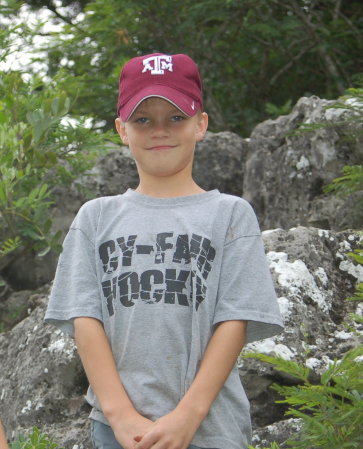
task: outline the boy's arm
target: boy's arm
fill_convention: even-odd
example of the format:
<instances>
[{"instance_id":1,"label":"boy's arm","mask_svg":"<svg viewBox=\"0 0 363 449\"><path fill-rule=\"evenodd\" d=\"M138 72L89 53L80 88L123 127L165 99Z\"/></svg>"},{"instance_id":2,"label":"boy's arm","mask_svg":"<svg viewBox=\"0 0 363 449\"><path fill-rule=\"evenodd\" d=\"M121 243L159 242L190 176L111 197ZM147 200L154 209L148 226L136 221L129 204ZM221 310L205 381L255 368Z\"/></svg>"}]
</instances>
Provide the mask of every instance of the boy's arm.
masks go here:
<instances>
[{"instance_id":1,"label":"boy's arm","mask_svg":"<svg viewBox=\"0 0 363 449\"><path fill-rule=\"evenodd\" d=\"M0 420L0 449L8 449L7 439L6 438L5 431L1 422Z\"/></svg>"},{"instance_id":2,"label":"boy's arm","mask_svg":"<svg viewBox=\"0 0 363 449\"><path fill-rule=\"evenodd\" d=\"M126 449L133 449L134 445L133 437L137 434L146 432L153 422L141 416L134 408L121 382L110 346L102 324L101 322L95 319L86 317L81 317L74 320L75 332L75 340L81 360L90 384L101 406L103 413L111 426L119 443Z\"/></svg>"},{"instance_id":3,"label":"boy's arm","mask_svg":"<svg viewBox=\"0 0 363 449\"><path fill-rule=\"evenodd\" d=\"M247 323L246 321L224 321L217 326L211 338L197 374L191 386L176 408L168 414L157 420L145 434L140 434L134 439L139 442L134 449L155 449L164 448L183 449L187 448L193 438L196 431L208 413L211 406L225 382L236 362L238 356L244 345Z\"/></svg>"}]
</instances>

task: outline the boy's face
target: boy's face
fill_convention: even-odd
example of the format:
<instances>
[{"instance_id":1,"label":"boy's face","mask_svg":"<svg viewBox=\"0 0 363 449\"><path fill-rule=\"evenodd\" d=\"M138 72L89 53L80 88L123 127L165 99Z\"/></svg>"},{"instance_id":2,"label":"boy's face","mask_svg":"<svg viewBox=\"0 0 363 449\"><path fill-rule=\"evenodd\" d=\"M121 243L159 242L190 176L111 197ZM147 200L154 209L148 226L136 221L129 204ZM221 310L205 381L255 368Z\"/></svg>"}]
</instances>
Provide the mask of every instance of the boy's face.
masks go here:
<instances>
[{"instance_id":1,"label":"boy's face","mask_svg":"<svg viewBox=\"0 0 363 449\"><path fill-rule=\"evenodd\" d=\"M140 178L144 176L152 176L156 177L171 176L182 173L191 177L193 159L196 142L203 140L208 124L208 117L206 113L198 112L194 117L187 117L182 112L169 102L157 97L153 97L145 100L141 103L126 123L122 123L120 119L116 119L116 127L124 144L129 145L135 159L138 169Z\"/></svg>"}]
</instances>

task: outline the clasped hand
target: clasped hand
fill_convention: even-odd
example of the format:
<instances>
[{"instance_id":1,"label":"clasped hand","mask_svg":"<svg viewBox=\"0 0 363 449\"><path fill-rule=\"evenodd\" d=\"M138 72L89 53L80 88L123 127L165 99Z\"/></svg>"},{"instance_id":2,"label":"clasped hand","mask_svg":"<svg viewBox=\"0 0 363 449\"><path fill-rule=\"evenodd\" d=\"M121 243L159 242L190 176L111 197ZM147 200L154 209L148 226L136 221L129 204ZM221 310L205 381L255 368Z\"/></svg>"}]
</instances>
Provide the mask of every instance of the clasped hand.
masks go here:
<instances>
[{"instance_id":1,"label":"clasped hand","mask_svg":"<svg viewBox=\"0 0 363 449\"><path fill-rule=\"evenodd\" d=\"M185 449L189 446L199 425L193 417L185 411L176 409L155 421L148 429L145 433L136 435L134 438L134 449Z\"/></svg>"}]
</instances>

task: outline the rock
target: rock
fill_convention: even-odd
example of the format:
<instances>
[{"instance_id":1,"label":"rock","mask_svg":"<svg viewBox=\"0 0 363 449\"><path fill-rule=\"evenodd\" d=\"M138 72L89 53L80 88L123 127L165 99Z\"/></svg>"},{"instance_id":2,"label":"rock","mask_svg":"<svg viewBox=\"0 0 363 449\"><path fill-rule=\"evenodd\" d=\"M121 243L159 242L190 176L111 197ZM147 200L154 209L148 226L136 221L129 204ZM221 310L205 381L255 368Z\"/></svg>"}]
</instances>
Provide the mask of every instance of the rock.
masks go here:
<instances>
[{"instance_id":1,"label":"rock","mask_svg":"<svg viewBox=\"0 0 363 449\"><path fill-rule=\"evenodd\" d=\"M363 135L358 133L359 123L352 121L349 111L326 108L335 102L312 97L300 99L290 114L274 120L268 120L256 126L248 140L230 132L207 133L204 140L197 144L193 173L196 181L206 190L218 189L222 192L244 197L253 205L262 229L282 228L287 229L298 225L319 227L324 229L343 230L348 228L359 229L363 226L363 207L356 207L363 198L363 192L358 192L346 198L323 193L323 187L333 179L340 176L344 165L362 164ZM101 157L89 175L77 180L70 188L58 188L55 192L56 201L51 213L54 229L66 232L80 206L89 198L124 193L128 187L135 188L139 182L136 165L127 147L110 144L106 155ZM30 255L24 256L8 263L5 267L0 266L0 273L14 290L35 288L52 280L58 255L50 254L44 259ZM324 127L314 128L309 132L298 132L299 127L323 123Z\"/></svg>"},{"instance_id":2,"label":"rock","mask_svg":"<svg viewBox=\"0 0 363 449\"><path fill-rule=\"evenodd\" d=\"M284 333L276 337L248 345L245 350L279 355L287 359L304 361L308 350L307 362L317 378L332 359L339 359L349 349L358 345L358 336L362 329L350 319L350 313L356 311L358 304L344 300L353 292L357 278L363 280L363 268L354 264L346 255L346 251L355 249L359 243L359 235L352 231L337 232L303 227L298 227L287 231L279 229L262 233L286 328ZM43 319L50 285L31 296L32 312L10 331L0 335L0 377L1 391L0 413L9 436L29 432L34 425L51 435L60 446L70 449L77 445L79 449L90 449L88 422L89 408L83 397L86 391L87 383L73 340L65 336L57 329L43 323ZM271 383L290 384L295 380L254 359L241 357L240 368L241 379L251 403L251 410L254 428L254 442L265 446L272 440L285 441L288 435L296 431L297 422L285 419L283 406L273 403L277 396L270 389ZM345 323L350 323L356 334L346 328Z\"/></svg>"},{"instance_id":3,"label":"rock","mask_svg":"<svg viewBox=\"0 0 363 449\"><path fill-rule=\"evenodd\" d=\"M348 228L359 229L363 226L363 208L354 208L363 197L362 192L347 198L339 198L323 193L323 187L342 174L341 170L346 165L362 164L363 156L362 150L363 136L359 131L361 124L352 121L351 112L338 109L326 109L335 102L320 99L316 97L300 98L289 115L282 116L275 120L268 120L256 126L249 139L249 150L244 171L243 188L243 196L252 203L263 229L270 229L278 227L285 229L299 225L321 227L325 229L343 230ZM300 126L312 126L322 122L323 127L312 128L310 132L297 132ZM354 130L356 137L349 139Z\"/></svg>"},{"instance_id":4,"label":"rock","mask_svg":"<svg viewBox=\"0 0 363 449\"><path fill-rule=\"evenodd\" d=\"M338 233L312 228L297 227L287 231L279 229L263 232L264 243L285 325L285 332L275 337L247 345L243 352L259 352L306 364L311 370L311 378L317 380L333 359L340 360L347 351L359 345L363 331L363 327L352 320L351 313L360 313L359 305L345 300L351 296L357 282L363 282L363 267L355 264L352 260L346 257L346 253L358 248L361 237L358 233L347 231ZM251 413L257 434L271 442L277 440L266 426L274 425L284 420L285 406L274 402L280 397L270 389L272 384L289 385L297 383L295 379L274 370L271 366L250 358L244 359L242 354L240 368L241 378L251 403ZM278 441L285 441L284 436Z\"/></svg>"},{"instance_id":5,"label":"rock","mask_svg":"<svg viewBox=\"0 0 363 449\"><path fill-rule=\"evenodd\" d=\"M285 447L284 443L299 431L301 427L299 420L295 419L286 419L256 430L253 435L252 440L252 445L257 448L261 448L270 447L271 442L275 442L279 444L281 448Z\"/></svg>"},{"instance_id":6,"label":"rock","mask_svg":"<svg viewBox=\"0 0 363 449\"><path fill-rule=\"evenodd\" d=\"M64 335L58 330L42 323L48 298L48 294L43 291L33 297L35 308L30 315L18 324L9 332L0 334L1 386L1 399L0 414L9 436L30 432L34 425L53 436L56 441L67 448L72 448L76 444L82 449L91 447L86 427L89 408L84 399L84 393L87 386L87 381L80 362L73 339Z\"/></svg>"},{"instance_id":7,"label":"rock","mask_svg":"<svg viewBox=\"0 0 363 449\"><path fill-rule=\"evenodd\" d=\"M0 301L0 320L2 331L11 329L16 324L26 318L28 314L29 310L29 298L33 292L30 290L23 290L16 292L10 292L9 296L4 300Z\"/></svg>"},{"instance_id":8,"label":"rock","mask_svg":"<svg viewBox=\"0 0 363 449\"><path fill-rule=\"evenodd\" d=\"M33 290L51 281L54 276L58 255L50 252L44 256L41 257L32 252L24 252L12 258L10 262L6 264L0 272L2 278L13 290L18 291L26 289Z\"/></svg>"},{"instance_id":9,"label":"rock","mask_svg":"<svg viewBox=\"0 0 363 449\"><path fill-rule=\"evenodd\" d=\"M241 196L242 192L243 181L245 164L248 152L248 145L246 140L231 132L224 132L214 133L207 132L205 138L197 144L194 161L193 174L195 180L203 189L207 190L218 189L222 192L234 195Z\"/></svg>"}]
</instances>

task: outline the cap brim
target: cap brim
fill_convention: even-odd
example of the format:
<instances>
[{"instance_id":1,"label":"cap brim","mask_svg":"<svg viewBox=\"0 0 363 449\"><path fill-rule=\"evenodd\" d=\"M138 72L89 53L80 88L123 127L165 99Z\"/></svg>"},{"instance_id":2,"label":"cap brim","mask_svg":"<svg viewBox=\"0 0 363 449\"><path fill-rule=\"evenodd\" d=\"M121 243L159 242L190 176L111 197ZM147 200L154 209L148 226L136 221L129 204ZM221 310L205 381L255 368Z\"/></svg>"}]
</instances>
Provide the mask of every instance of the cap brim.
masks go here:
<instances>
[{"instance_id":1,"label":"cap brim","mask_svg":"<svg viewBox=\"0 0 363 449\"><path fill-rule=\"evenodd\" d=\"M141 90L133 96L130 100L120 107L119 114L123 122L128 121L136 109L141 103L143 101L148 98L155 97L161 98L171 103L186 115L190 117L195 115L198 111L200 107L199 101L194 99L180 91L167 86L155 84Z\"/></svg>"}]
</instances>

